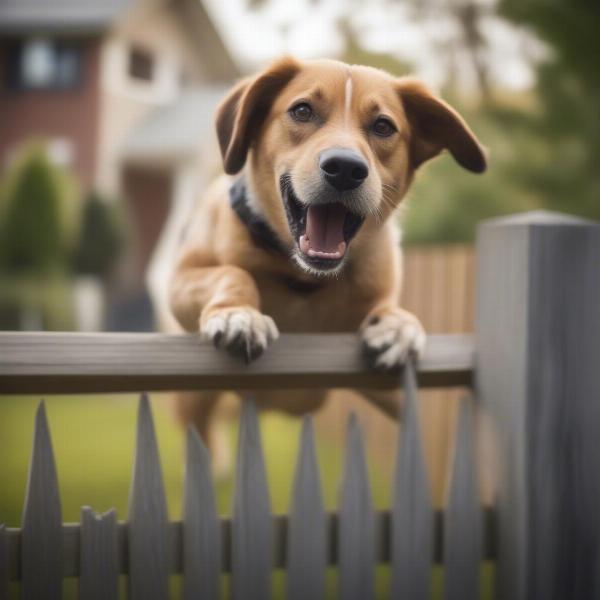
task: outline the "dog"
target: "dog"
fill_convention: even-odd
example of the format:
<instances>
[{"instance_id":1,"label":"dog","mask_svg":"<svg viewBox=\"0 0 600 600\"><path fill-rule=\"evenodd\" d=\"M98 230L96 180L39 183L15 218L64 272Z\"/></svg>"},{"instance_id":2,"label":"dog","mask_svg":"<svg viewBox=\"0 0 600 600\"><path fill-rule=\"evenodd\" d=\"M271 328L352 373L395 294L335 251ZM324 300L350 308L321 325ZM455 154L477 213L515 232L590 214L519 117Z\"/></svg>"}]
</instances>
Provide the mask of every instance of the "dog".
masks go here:
<instances>
[{"instance_id":1,"label":"dog","mask_svg":"<svg viewBox=\"0 0 600 600\"><path fill-rule=\"evenodd\" d=\"M256 76L239 82L217 108L216 128L225 174L216 180L199 203L181 247L170 286L170 307L182 329L200 334L223 350L250 361L262 354L281 332L358 332L375 369L393 369L404 363L409 355L422 355L426 335L417 317L399 307L401 279L401 253L394 215L420 166L446 149L463 168L479 174L486 169L486 152L460 115L413 77L396 78L380 70L331 60L299 61L288 57L278 60ZM220 392L181 394L175 407L182 422L192 422L206 441L209 436L209 423L221 396ZM322 405L327 391L261 392L255 396L259 407L279 409L297 415L313 411ZM398 415L399 400L394 392L365 392L376 406L393 417Z\"/></svg>"}]
</instances>

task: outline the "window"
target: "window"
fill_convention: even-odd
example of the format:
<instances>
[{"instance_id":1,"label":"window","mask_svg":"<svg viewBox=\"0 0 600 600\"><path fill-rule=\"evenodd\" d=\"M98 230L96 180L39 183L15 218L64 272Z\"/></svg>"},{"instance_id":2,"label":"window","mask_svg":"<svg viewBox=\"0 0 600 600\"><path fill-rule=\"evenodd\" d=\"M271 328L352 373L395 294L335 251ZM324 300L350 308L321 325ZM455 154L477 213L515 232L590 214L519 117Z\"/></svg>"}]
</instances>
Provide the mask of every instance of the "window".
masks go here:
<instances>
[{"instance_id":1,"label":"window","mask_svg":"<svg viewBox=\"0 0 600 600\"><path fill-rule=\"evenodd\" d=\"M80 45L73 42L65 42L43 38L38 38L15 43L9 46L8 55L8 82L11 87L19 89L68 89L74 87L79 83L81 76L81 61L82 49Z\"/></svg>"},{"instance_id":2,"label":"window","mask_svg":"<svg viewBox=\"0 0 600 600\"><path fill-rule=\"evenodd\" d=\"M56 58L54 49L51 43L45 40L38 40L29 43L23 47L21 58L21 74L22 82L28 87L49 87L55 75L56 64Z\"/></svg>"},{"instance_id":3,"label":"window","mask_svg":"<svg viewBox=\"0 0 600 600\"><path fill-rule=\"evenodd\" d=\"M154 62L152 54L146 50L138 47L134 47L130 49L128 70L129 74L132 78L148 82L152 81L154 73Z\"/></svg>"}]
</instances>

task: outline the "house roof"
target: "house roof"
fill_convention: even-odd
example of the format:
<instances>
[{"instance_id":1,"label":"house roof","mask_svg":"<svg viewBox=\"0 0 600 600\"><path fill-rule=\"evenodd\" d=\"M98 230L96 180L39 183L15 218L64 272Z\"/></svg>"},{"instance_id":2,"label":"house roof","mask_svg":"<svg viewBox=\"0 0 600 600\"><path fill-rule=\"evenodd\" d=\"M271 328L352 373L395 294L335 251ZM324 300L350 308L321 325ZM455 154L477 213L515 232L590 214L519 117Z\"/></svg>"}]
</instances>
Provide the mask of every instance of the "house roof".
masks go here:
<instances>
[{"instance_id":1,"label":"house roof","mask_svg":"<svg viewBox=\"0 0 600 600\"><path fill-rule=\"evenodd\" d=\"M51 0L0 0L0 31L4 33L20 33L34 31L88 32L101 31L105 29L118 17L133 5L134 0Z\"/></svg>"},{"instance_id":2,"label":"house roof","mask_svg":"<svg viewBox=\"0 0 600 600\"><path fill-rule=\"evenodd\" d=\"M18 35L36 33L53 33L80 34L101 33L105 31L137 5L144 2L164 2L173 8L178 16L182 31L190 40L203 60L210 79L218 81L227 81L240 75L240 70L225 45L204 5L202 0L0 0L0 34Z\"/></svg>"},{"instance_id":3,"label":"house roof","mask_svg":"<svg viewBox=\"0 0 600 600\"><path fill-rule=\"evenodd\" d=\"M121 155L125 160L151 162L175 162L183 158L195 157L206 142L214 142L214 113L218 103L227 89L221 86L204 85L202 88L186 90L176 102L156 110L140 123L125 140L121 148Z\"/></svg>"}]
</instances>

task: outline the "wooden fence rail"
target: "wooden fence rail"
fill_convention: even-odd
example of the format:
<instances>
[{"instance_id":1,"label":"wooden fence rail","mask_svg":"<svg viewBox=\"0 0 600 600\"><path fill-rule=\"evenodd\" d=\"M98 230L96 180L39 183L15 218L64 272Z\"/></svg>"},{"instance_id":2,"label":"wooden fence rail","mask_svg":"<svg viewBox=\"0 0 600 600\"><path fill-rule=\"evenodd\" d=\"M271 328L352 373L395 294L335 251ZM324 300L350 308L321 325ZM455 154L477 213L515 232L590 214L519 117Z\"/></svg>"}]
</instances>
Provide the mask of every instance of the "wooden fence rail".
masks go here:
<instances>
[{"instance_id":1,"label":"wooden fence rail","mask_svg":"<svg viewBox=\"0 0 600 600\"><path fill-rule=\"evenodd\" d=\"M397 375L376 373L367 365L358 335L353 334L332 334L322 335L284 334L260 359L248 365L222 352L216 353L212 345L193 335L129 334L18 333L0 332L0 393L84 393L202 389L270 389L355 387L360 388L392 388L398 385ZM429 338L425 355L418 365L419 382L422 387L468 386L471 382L473 363L473 341L470 335L437 335Z\"/></svg>"}]
</instances>

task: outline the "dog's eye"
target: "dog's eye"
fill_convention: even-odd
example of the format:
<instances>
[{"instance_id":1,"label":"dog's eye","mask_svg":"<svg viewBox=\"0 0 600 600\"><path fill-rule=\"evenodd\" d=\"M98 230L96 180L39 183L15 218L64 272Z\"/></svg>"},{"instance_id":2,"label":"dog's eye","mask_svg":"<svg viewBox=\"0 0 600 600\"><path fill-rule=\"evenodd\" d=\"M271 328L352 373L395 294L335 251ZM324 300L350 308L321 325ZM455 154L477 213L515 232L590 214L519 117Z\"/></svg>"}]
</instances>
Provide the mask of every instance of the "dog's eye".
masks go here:
<instances>
[{"instance_id":1,"label":"dog's eye","mask_svg":"<svg viewBox=\"0 0 600 600\"><path fill-rule=\"evenodd\" d=\"M297 121L302 122L307 122L311 120L313 116L313 111L310 105L305 102L301 102L292 107L289 111L290 115Z\"/></svg>"},{"instance_id":2,"label":"dog's eye","mask_svg":"<svg viewBox=\"0 0 600 600\"><path fill-rule=\"evenodd\" d=\"M394 124L388 119L380 117L373 123L372 127L372 131L377 135L381 137L387 137L393 134L396 130Z\"/></svg>"}]
</instances>

